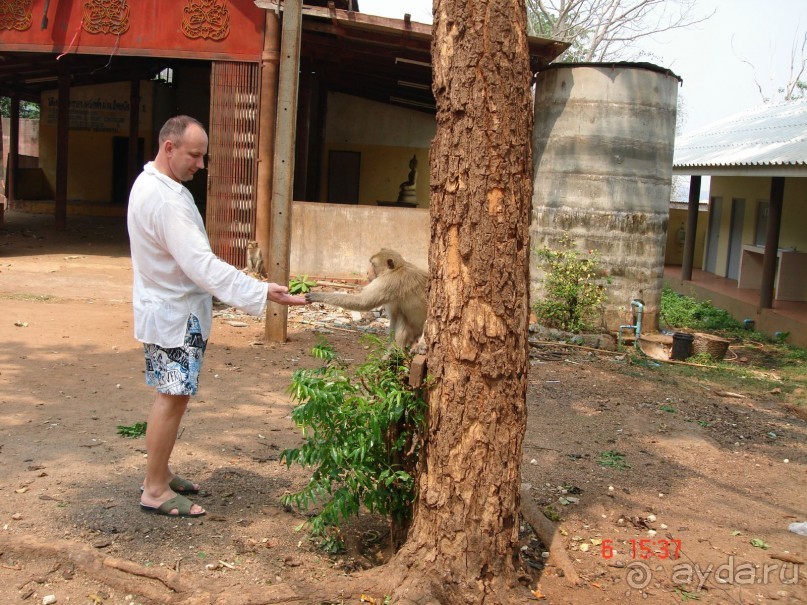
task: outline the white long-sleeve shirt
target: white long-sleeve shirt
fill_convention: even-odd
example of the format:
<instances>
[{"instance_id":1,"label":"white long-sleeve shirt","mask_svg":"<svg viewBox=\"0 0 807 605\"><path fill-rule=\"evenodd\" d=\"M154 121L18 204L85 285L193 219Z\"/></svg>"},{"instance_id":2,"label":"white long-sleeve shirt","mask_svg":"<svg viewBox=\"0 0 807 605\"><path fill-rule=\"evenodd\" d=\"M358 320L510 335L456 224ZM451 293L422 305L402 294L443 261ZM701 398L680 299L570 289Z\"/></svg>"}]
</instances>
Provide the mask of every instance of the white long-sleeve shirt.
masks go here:
<instances>
[{"instance_id":1,"label":"white long-sleeve shirt","mask_svg":"<svg viewBox=\"0 0 807 605\"><path fill-rule=\"evenodd\" d=\"M134 278L133 290L134 330L136 340L169 348L182 346L189 314L195 315L200 321L203 338L208 339L212 324L212 296L253 315L260 315L266 307L268 284L252 278L215 256L211 249L201 216L188 188L160 173L150 161L134 183L130 195L127 218Z\"/></svg>"}]
</instances>

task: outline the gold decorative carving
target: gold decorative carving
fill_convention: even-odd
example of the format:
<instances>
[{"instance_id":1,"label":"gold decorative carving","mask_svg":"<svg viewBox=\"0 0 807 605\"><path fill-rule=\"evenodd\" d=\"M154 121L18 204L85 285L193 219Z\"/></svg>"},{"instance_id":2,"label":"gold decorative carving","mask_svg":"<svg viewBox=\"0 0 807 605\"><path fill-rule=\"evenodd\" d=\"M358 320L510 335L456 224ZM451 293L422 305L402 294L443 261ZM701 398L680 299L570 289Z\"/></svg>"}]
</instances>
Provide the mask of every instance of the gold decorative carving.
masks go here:
<instances>
[{"instance_id":1,"label":"gold decorative carving","mask_svg":"<svg viewBox=\"0 0 807 605\"><path fill-rule=\"evenodd\" d=\"M121 35L129 29L129 9L126 0L89 0L84 3L82 26L84 30L92 34L110 34Z\"/></svg>"},{"instance_id":2,"label":"gold decorative carving","mask_svg":"<svg viewBox=\"0 0 807 605\"><path fill-rule=\"evenodd\" d=\"M183 18L181 28L186 37L193 39L199 38L215 40L221 40L227 37L229 33L229 14L226 4L226 0L187 0L187 5L183 10Z\"/></svg>"},{"instance_id":3,"label":"gold decorative carving","mask_svg":"<svg viewBox=\"0 0 807 605\"><path fill-rule=\"evenodd\" d=\"M0 0L0 30L12 30L23 31L29 29L32 23L32 4L33 0Z\"/></svg>"}]
</instances>

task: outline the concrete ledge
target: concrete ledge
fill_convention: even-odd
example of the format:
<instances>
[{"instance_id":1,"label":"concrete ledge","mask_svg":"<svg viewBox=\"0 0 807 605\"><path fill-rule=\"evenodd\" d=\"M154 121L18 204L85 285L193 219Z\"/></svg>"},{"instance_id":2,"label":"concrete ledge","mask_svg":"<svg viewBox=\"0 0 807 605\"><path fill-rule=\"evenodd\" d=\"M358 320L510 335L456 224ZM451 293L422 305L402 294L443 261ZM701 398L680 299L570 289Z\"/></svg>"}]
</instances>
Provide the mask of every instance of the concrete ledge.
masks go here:
<instances>
[{"instance_id":1,"label":"concrete ledge","mask_svg":"<svg viewBox=\"0 0 807 605\"><path fill-rule=\"evenodd\" d=\"M429 209L412 209L363 205L345 205L295 201L292 208L292 223L290 268L292 274L325 275L336 278L364 278L370 256L385 247L396 250L409 262L427 270L430 230Z\"/></svg>"},{"instance_id":2,"label":"concrete ledge","mask_svg":"<svg viewBox=\"0 0 807 605\"><path fill-rule=\"evenodd\" d=\"M775 309L762 309L757 306L701 286L693 282L684 282L664 278L664 283L678 293L696 298L698 300L710 300L715 307L724 309L736 319L741 322L747 318L753 319L755 323L754 330L760 332L771 335L777 332L790 332L786 342L799 347L807 347L807 324L793 317L784 315Z\"/></svg>"}]
</instances>

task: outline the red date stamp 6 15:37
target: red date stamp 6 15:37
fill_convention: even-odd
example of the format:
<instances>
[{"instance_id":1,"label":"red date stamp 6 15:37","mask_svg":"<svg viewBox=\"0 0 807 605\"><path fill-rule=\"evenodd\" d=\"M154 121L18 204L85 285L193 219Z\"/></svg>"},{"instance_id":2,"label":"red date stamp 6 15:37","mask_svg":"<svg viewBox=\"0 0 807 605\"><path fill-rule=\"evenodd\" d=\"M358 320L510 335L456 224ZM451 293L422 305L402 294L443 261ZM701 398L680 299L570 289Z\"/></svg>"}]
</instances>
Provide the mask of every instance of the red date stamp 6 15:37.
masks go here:
<instances>
[{"instance_id":1,"label":"red date stamp 6 15:37","mask_svg":"<svg viewBox=\"0 0 807 605\"><path fill-rule=\"evenodd\" d=\"M637 539L633 538L625 542L630 546L630 554L633 559L678 559L680 556L682 541L677 539ZM610 539L603 539L601 545L601 556L606 559L611 559L617 552L614 546L614 540Z\"/></svg>"}]
</instances>

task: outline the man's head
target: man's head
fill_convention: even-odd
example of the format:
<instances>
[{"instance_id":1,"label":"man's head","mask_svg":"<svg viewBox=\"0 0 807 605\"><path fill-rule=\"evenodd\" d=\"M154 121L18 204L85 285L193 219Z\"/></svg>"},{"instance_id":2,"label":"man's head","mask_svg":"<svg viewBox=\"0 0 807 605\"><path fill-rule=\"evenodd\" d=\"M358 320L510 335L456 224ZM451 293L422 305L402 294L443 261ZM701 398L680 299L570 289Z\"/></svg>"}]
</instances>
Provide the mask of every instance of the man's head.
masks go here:
<instances>
[{"instance_id":1,"label":"man's head","mask_svg":"<svg viewBox=\"0 0 807 605\"><path fill-rule=\"evenodd\" d=\"M204 168L204 160L208 147L208 137L200 122L186 115L171 117L162 127L159 134L159 151L154 163L159 171L177 182L183 182L191 180L197 170Z\"/></svg>"}]
</instances>

